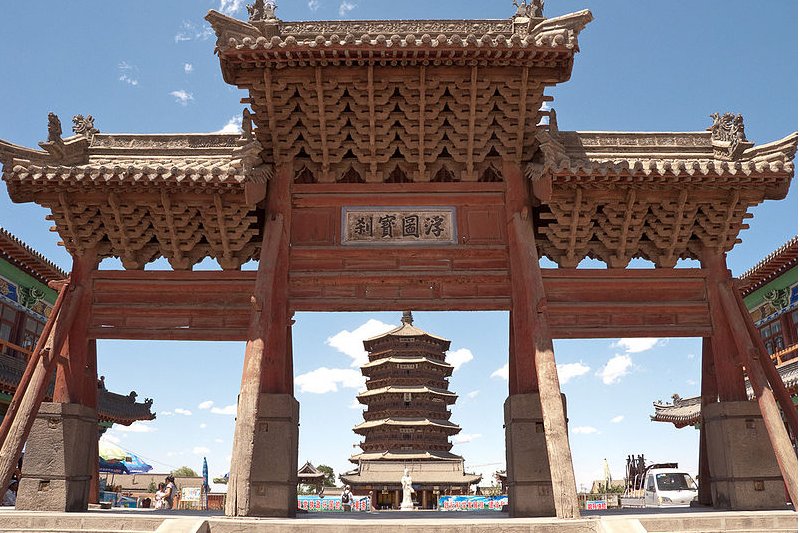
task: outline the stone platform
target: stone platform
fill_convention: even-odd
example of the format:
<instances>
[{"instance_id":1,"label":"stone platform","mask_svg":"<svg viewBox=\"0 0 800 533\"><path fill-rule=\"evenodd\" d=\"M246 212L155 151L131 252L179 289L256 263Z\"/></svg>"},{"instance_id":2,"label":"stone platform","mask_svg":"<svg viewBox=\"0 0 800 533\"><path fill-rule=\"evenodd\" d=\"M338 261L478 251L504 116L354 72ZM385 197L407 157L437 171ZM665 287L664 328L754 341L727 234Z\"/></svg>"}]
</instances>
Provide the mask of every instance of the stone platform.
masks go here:
<instances>
[{"instance_id":1,"label":"stone platform","mask_svg":"<svg viewBox=\"0 0 800 533\"><path fill-rule=\"evenodd\" d=\"M798 514L792 511L719 512L684 509L665 510L643 513L639 510L611 511L601 513L589 513L581 519L560 521L552 518L510 519L503 513L471 512L392 512L353 514L329 513L308 514L296 519L265 519L229 518L216 514L186 511L118 510L75 513L27 512L0 508L0 533L60 532L119 533L245 533L371 533L378 530L382 533L499 533L614 533L796 533L798 524Z\"/></svg>"}]
</instances>

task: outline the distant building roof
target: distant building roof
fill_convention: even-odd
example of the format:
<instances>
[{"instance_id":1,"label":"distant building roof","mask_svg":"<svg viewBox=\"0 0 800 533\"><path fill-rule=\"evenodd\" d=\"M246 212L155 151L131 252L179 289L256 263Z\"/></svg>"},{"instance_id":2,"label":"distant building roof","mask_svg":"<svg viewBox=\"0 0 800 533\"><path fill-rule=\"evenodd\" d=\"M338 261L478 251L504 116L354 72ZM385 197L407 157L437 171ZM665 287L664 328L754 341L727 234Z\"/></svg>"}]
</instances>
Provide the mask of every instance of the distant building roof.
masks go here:
<instances>
[{"instance_id":1,"label":"distant building roof","mask_svg":"<svg viewBox=\"0 0 800 533\"><path fill-rule=\"evenodd\" d=\"M701 396L682 398L675 393L672 404L665 404L658 402L653 403L655 414L650 417L652 421L673 423L677 428L696 425L701 421ZM796 394L798 383L798 367L797 358L778 367L778 373L788 389ZM754 395L749 380L745 381L748 398L752 399Z\"/></svg>"},{"instance_id":2,"label":"distant building roof","mask_svg":"<svg viewBox=\"0 0 800 533\"><path fill-rule=\"evenodd\" d=\"M429 333L413 326L413 317L410 311L404 312L400 326L390 331L374 337L364 340L364 346L367 351L372 352L372 347L378 341L393 337L426 337L444 346L443 350L446 351L449 347L451 341Z\"/></svg>"},{"instance_id":3,"label":"distant building roof","mask_svg":"<svg viewBox=\"0 0 800 533\"><path fill-rule=\"evenodd\" d=\"M459 461L424 461L412 463L404 461L362 461L358 469L344 474L340 476L341 480L348 484L394 485L399 486L405 468L408 468L413 484L436 485L456 485L477 484L481 479L481 475L464 473L463 459Z\"/></svg>"},{"instance_id":4,"label":"distant building roof","mask_svg":"<svg viewBox=\"0 0 800 533\"><path fill-rule=\"evenodd\" d=\"M0 257L8 261L19 269L46 284L51 281L55 281L65 279L68 275L51 261L6 230L0 226Z\"/></svg>"},{"instance_id":5,"label":"distant building roof","mask_svg":"<svg viewBox=\"0 0 800 533\"><path fill-rule=\"evenodd\" d=\"M797 235L763 259L757 264L739 277L739 288L743 296L748 295L771 280L776 278L794 266L798 264L798 237Z\"/></svg>"}]
</instances>

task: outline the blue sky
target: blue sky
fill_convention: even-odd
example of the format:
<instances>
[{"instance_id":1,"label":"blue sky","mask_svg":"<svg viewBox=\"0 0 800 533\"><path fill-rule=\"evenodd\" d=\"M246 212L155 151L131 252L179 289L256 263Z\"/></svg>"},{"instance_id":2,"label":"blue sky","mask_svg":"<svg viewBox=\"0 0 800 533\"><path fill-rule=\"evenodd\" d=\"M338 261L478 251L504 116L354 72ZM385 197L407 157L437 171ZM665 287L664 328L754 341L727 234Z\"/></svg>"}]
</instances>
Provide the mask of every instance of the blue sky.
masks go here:
<instances>
[{"instance_id":1,"label":"blue sky","mask_svg":"<svg viewBox=\"0 0 800 533\"><path fill-rule=\"evenodd\" d=\"M589 7L596 18L581 35L572 81L550 90L562 130L697 131L710 126L709 113L731 111L744 114L748 137L759 144L777 140L797 129L797 3L726 0L651 2L628 0L566 0L548 2L545 14L551 17ZM58 113L67 130L72 114L92 114L102 132L208 132L234 127L244 93L223 83L213 49L215 40L202 19L208 9L223 9L244 19L244 2L235 0L101 1L64 2L46 0L3 5L4 30L0 35L0 68L5 75L0 88L0 138L31 147L46 137L47 112ZM603 459L608 458L614 477L621 477L626 454L643 452L650 460L679 461L688 471L696 472L697 431L648 422L654 400L699 393L700 341L695 339L556 342L556 354L567 399L577 483L587 485L602 474ZM158 419L133 431L112 430L109 437L152 461L159 471L186 464L199 470L205 454L213 476L227 472L244 347L241 343L100 342L98 362L110 388L154 398ZM328 464L341 474L357 440L351 429L362 417L352 406L357 389L358 333L399 324L400 310L388 313L298 314L294 333L296 394L301 403L300 460ZM501 407L508 390L501 370L507 359L507 315L503 313L417 313L415 325L453 341L453 360L461 363L450 384L460 396L452 418L464 428L456 448L477 471L488 474L505 465ZM514 12L510 0L403 0L283 0L277 13L285 20L355 18L505 18ZM793 183L788 199L761 205L728 260L734 274L739 274L796 233L797 187ZM12 204L0 186L0 224L68 270L70 262L40 207Z\"/></svg>"}]
</instances>

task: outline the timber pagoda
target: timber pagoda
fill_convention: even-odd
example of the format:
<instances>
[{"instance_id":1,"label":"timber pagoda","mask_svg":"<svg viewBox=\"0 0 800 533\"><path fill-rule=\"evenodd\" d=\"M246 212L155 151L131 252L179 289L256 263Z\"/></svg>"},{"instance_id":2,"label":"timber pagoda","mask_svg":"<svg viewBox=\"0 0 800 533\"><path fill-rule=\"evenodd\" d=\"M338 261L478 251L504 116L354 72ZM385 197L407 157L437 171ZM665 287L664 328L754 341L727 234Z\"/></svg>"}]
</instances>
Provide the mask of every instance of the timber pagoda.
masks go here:
<instances>
[{"instance_id":1,"label":"timber pagoda","mask_svg":"<svg viewBox=\"0 0 800 533\"><path fill-rule=\"evenodd\" d=\"M411 311L403 313L401 326L381 335L363 341L370 361L360 368L367 379L367 390L358 395L358 401L367 406L363 422L353 429L365 438L360 445L363 452L349 458L358 468L341 476L342 481L350 485L355 494L370 495L373 507L399 509L402 498L400 479L407 467L414 483L416 505L424 509L435 508L439 495L462 495L470 493L470 486L480 481L481 475L464 474L464 458L450 452L452 445L448 439L462 430L450 420L451 413L448 408L456 402L457 395L449 391L448 380L454 369L445 359L445 352L450 348L450 341L433 335L414 326Z\"/></svg>"},{"instance_id":2,"label":"timber pagoda","mask_svg":"<svg viewBox=\"0 0 800 533\"><path fill-rule=\"evenodd\" d=\"M52 448L37 446L36 411L65 419L87 435L96 427L96 375L86 371L97 339L247 341L237 412L226 514L233 516L295 516L299 407L294 395L292 337L294 311L492 310L509 311L509 394L504 406L510 515L575 518L580 512L553 342L560 338L703 337L704 418L717 417L721 429L700 442L700 456L713 477L729 479L712 497L715 508L737 508L732 491L754 500L761 487L751 476L728 476L728 465L758 455L777 469L797 506L797 409L775 369L727 268L726 255L739 241L749 209L765 201L785 199L793 176L797 134L757 146L746 137L742 116L716 113L709 131L648 133L561 131L554 112L542 112L546 89L570 79L581 31L593 18L588 10L546 19L542 0L520 1L513 16L501 20L282 21L273 4L256 0L246 22L210 11L224 81L247 91L242 134L100 135L87 116L74 117L74 136L63 138L59 118L50 114L47 140L38 150L0 142L0 160L11 200L44 205L73 260L72 272L56 303L26 370L26 387L0 427L0 490L5 486L29 433L27 452L53 456ZM19 509L85 510L88 451L72 445L57 460L72 468L58 490L38 491L48 471L24 471L18 501ZM776 482L757 498L769 507L785 499ZM730 437L755 429L769 438L734 446ZM98 271L100 259L119 256L125 271ZM175 271L144 271L146 262L166 257ZM191 271L205 257L215 258L224 271ZM605 261L608 269L575 269L585 256ZM53 403L40 403L53 372L57 378ZM626 269L633 257L652 260L656 269ZM682 257L700 260L700 268L673 268ZM559 268L540 269L539 258L548 256ZM747 402L745 371L756 401ZM257 273L239 267L258 258ZM785 428L778 405L789 417Z\"/></svg>"}]
</instances>

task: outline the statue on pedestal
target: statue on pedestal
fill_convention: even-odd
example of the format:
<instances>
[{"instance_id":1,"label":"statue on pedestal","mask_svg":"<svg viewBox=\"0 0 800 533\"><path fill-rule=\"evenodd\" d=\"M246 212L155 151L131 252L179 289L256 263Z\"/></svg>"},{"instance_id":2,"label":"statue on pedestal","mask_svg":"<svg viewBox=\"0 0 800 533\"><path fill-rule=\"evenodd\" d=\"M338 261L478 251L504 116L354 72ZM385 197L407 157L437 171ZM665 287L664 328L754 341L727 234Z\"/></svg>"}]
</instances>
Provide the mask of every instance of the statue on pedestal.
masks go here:
<instances>
[{"instance_id":1,"label":"statue on pedestal","mask_svg":"<svg viewBox=\"0 0 800 533\"><path fill-rule=\"evenodd\" d=\"M414 506L411 495L415 492L412 486L412 480L409 474L408 468L404 468L404 474L400 481L401 481L401 484L403 492L403 499L401 505L401 510L413 510Z\"/></svg>"}]
</instances>

